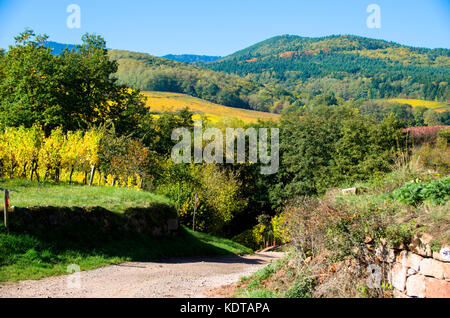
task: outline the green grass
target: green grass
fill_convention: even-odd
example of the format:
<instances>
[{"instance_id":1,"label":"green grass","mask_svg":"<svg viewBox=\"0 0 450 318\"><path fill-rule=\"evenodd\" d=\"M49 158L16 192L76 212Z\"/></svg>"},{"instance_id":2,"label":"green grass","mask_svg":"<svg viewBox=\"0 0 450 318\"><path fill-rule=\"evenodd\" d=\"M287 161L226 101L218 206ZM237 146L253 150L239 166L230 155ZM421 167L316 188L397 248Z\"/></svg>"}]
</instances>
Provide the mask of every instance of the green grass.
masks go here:
<instances>
[{"instance_id":1,"label":"green grass","mask_svg":"<svg viewBox=\"0 0 450 318\"><path fill-rule=\"evenodd\" d=\"M54 242L49 242L27 234L7 233L2 225L0 227L0 282L11 281L17 281L27 279L38 279L54 275L66 274L67 265L76 264L83 270L87 270L111 264L115 264L127 261L149 261L171 257L214 256L233 254L242 255L252 253L250 249L229 240L202 233L192 231L186 228L182 227L179 235L154 238L143 235L130 235L112 239L108 239L103 242L95 242L88 248L82 246L78 247L71 242L67 242L67 247L55 246Z\"/></svg>"},{"instance_id":2,"label":"green grass","mask_svg":"<svg viewBox=\"0 0 450 318\"><path fill-rule=\"evenodd\" d=\"M243 277L240 282L246 283L246 287L237 289L234 296L238 298L275 298L280 296L276 292L263 287L262 284L266 280L272 275L279 271L280 269L286 261L286 259L280 259L275 262L271 263L258 271L249 277Z\"/></svg>"},{"instance_id":3,"label":"green grass","mask_svg":"<svg viewBox=\"0 0 450 318\"><path fill-rule=\"evenodd\" d=\"M39 183L19 179L0 181L0 188L12 190L10 193L10 205L20 207L43 206L68 207L76 206L80 207L87 206L100 206L113 212L122 212L126 209L132 207L147 207L151 202L170 203L169 198L144 191L140 191L133 189L99 186L87 186L78 184L56 183L47 182L38 184ZM1 200L0 205L3 206L3 200Z\"/></svg>"}]
</instances>

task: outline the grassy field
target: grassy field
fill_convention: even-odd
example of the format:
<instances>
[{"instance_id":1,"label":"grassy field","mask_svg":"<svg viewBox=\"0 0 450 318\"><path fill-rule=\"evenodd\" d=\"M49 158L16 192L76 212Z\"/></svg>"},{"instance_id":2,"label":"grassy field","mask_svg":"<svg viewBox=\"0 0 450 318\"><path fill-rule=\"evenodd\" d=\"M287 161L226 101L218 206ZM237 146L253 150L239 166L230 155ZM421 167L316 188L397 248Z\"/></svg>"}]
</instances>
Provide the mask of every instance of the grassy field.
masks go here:
<instances>
[{"instance_id":1,"label":"grassy field","mask_svg":"<svg viewBox=\"0 0 450 318\"><path fill-rule=\"evenodd\" d=\"M32 182L25 180L16 179L0 182L0 189L10 189L10 205L20 207L43 206L68 207L76 206L80 207L87 206L101 206L113 212L121 212L130 207L147 207L151 202L170 203L169 199L152 193L133 189L99 186L87 186L79 184L53 183L48 182L39 184L36 182ZM3 206L3 201L2 199L0 205Z\"/></svg>"},{"instance_id":2,"label":"grassy field","mask_svg":"<svg viewBox=\"0 0 450 318\"><path fill-rule=\"evenodd\" d=\"M423 106L434 110L438 112L450 111L450 104L443 102L439 102L423 100L415 99L404 99L396 98L394 99L389 99L388 101L411 105L413 107Z\"/></svg>"},{"instance_id":3,"label":"grassy field","mask_svg":"<svg viewBox=\"0 0 450 318\"><path fill-rule=\"evenodd\" d=\"M211 122L216 122L223 118L227 118L236 117L247 123L252 122L257 122L258 119L265 120L279 120L280 115L276 114L251 110L229 107L217 104L197 98L184 94L164 92L146 92L142 93L148 98L146 104L152 113L159 113L165 111L176 111L185 107L198 114L205 114Z\"/></svg>"},{"instance_id":4,"label":"grassy field","mask_svg":"<svg viewBox=\"0 0 450 318\"><path fill-rule=\"evenodd\" d=\"M45 233L39 234L19 233L6 231L1 221L0 228L0 282L28 279L39 279L44 277L66 273L67 266L71 264L77 264L82 270L86 270L127 261L144 261L171 257L194 256L212 256L230 254L244 254L253 253L250 249L229 240L202 233L192 231L182 226L179 234L174 236L151 237L147 235L127 232L103 234L95 241L89 231L66 237L66 232L63 237L50 239ZM144 207L152 202L171 203L167 198L147 192L109 187L92 187L81 185L56 184L46 183L40 185L36 183L23 180L0 182L0 188L7 188L12 190L10 204L23 207L30 206L87 206L98 205L115 212L122 212L128 207Z\"/></svg>"}]
</instances>

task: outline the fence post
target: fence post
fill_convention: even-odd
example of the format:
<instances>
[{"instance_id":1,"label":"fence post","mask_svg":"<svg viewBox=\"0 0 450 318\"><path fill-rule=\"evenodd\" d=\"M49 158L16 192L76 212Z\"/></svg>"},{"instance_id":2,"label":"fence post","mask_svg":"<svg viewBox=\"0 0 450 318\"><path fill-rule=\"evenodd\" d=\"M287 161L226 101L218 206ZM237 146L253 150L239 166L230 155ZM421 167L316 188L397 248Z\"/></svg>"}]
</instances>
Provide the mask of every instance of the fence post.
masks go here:
<instances>
[{"instance_id":1,"label":"fence post","mask_svg":"<svg viewBox=\"0 0 450 318\"><path fill-rule=\"evenodd\" d=\"M196 193L194 206L193 221L192 230L195 231L195 220L196 212L198 205L198 194Z\"/></svg>"},{"instance_id":2,"label":"fence post","mask_svg":"<svg viewBox=\"0 0 450 318\"><path fill-rule=\"evenodd\" d=\"M8 216L9 198L9 191L5 189L4 192L4 223L6 230L8 227Z\"/></svg>"},{"instance_id":3,"label":"fence post","mask_svg":"<svg viewBox=\"0 0 450 318\"><path fill-rule=\"evenodd\" d=\"M96 169L95 166L92 166L90 175L89 186L92 186L93 182Z\"/></svg>"}]
</instances>

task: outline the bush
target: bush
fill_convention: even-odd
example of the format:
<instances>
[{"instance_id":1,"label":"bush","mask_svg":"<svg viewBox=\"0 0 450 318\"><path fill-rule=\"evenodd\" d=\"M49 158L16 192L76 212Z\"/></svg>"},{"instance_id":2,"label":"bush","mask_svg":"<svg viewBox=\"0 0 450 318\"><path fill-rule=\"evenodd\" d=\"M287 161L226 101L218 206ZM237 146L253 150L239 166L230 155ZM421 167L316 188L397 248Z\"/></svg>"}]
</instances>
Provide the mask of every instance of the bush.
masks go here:
<instances>
[{"instance_id":1,"label":"bush","mask_svg":"<svg viewBox=\"0 0 450 318\"><path fill-rule=\"evenodd\" d=\"M408 134L409 138L412 140L415 145L419 145L428 142L434 143L435 142L437 137L440 133L446 129L446 126L424 126L420 127L409 127L402 130L403 132Z\"/></svg>"},{"instance_id":2,"label":"bush","mask_svg":"<svg viewBox=\"0 0 450 318\"><path fill-rule=\"evenodd\" d=\"M449 199L450 193L450 177L447 177L429 182L418 182L414 181L406 184L393 192L393 197L402 202L408 204L413 205L417 205L423 202L428 200L435 204L442 204Z\"/></svg>"},{"instance_id":3,"label":"bush","mask_svg":"<svg viewBox=\"0 0 450 318\"><path fill-rule=\"evenodd\" d=\"M277 215L272 218L271 223L272 226L274 239L277 244L284 244L289 242L289 238L287 225L288 221L286 215L287 214L282 213Z\"/></svg>"},{"instance_id":4,"label":"bush","mask_svg":"<svg viewBox=\"0 0 450 318\"><path fill-rule=\"evenodd\" d=\"M435 171L444 175L449 174L450 170L450 150L449 143L446 137L441 135L436 140L435 144L427 143L423 144L421 147L414 149L413 154L413 160L419 163L427 169L431 169Z\"/></svg>"},{"instance_id":5,"label":"bush","mask_svg":"<svg viewBox=\"0 0 450 318\"><path fill-rule=\"evenodd\" d=\"M313 285L313 281L311 278L303 277L302 280L296 282L284 295L285 298L310 298L311 296L311 292Z\"/></svg>"},{"instance_id":6,"label":"bush","mask_svg":"<svg viewBox=\"0 0 450 318\"><path fill-rule=\"evenodd\" d=\"M264 227L260 224L257 225L250 229L246 230L240 234L239 234L232 238L232 240L238 243L248 247L254 250L258 250L264 247L265 247L265 243L263 234L264 232Z\"/></svg>"},{"instance_id":7,"label":"bush","mask_svg":"<svg viewBox=\"0 0 450 318\"><path fill-rule=\"evenodd\" d=\"M159 181L157 192L171 199L179 212L181 224L192 227L193 214L196 194L198 198L198 206L196 212L195 229L215 234L223 234L225 226L238 214L244 209L247 203L242 197L241 193L242 183L238 178L237 174L228 171L216 165L180 165L174 164L170 159L165 162L166 168L161 179Z\"/></svg>"}]
</instances>

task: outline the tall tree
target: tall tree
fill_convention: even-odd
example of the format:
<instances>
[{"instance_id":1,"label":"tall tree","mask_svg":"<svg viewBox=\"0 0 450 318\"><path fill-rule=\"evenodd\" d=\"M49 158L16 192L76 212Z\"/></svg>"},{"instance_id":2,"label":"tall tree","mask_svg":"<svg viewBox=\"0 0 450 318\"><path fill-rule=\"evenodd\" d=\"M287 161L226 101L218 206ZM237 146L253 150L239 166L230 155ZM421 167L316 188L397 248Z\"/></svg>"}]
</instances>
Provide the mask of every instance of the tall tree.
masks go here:
<instances>
[{"instance_id":1,"label":"tall tree","mask_svg":"<svg viewBox=\"0 0 450 318\"><path fill-rule=\"evenodd\" d=\"M124 133L134 130L139 123L140 117L148 113L144 103L143 96L137 91L118 84L113 75L117 70L117 62L110 60L108 54L105 41L101 36L85 34L82 38L83 44L72 50L66 49L61 55L52 55L51 50L43 45L48 36L36 36L32 31L28 29L16 38L16 43L1 60L2 68L0 75L0 118L3 126L14 126L23 125L30 128L35 122L41 124L47 134L53 129L60 126L65 130L85 129L92 124L96 125L110 121L114 122L119 133Z\"/></svg>"}]
</instances>

